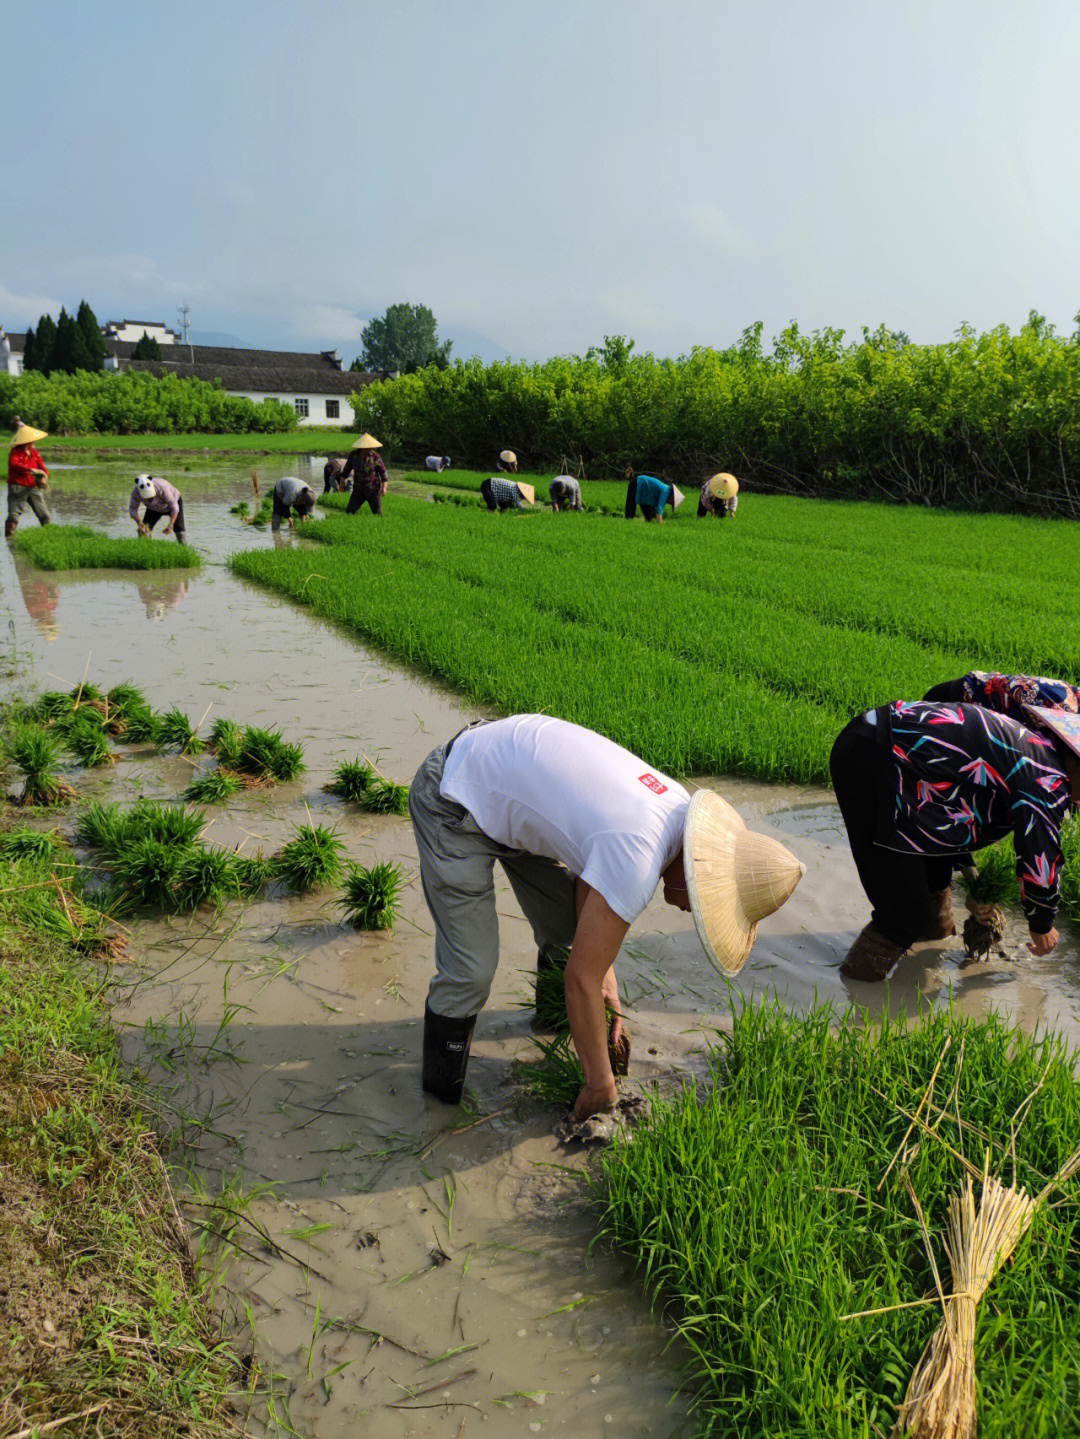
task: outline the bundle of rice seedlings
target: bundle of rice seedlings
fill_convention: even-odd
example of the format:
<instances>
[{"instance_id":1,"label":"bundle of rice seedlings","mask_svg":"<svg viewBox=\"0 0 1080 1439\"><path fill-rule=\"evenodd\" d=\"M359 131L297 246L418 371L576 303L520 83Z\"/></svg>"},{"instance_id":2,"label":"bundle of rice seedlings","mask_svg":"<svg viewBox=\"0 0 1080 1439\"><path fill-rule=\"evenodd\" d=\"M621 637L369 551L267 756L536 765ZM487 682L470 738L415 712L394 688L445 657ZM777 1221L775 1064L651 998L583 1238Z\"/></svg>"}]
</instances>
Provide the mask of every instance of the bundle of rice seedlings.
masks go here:
<instances>
[{"instance_id":1,"label":"bundle of rice seedlings","mask_svg":"<svg viewBox=\"0 0 1080 1439\"><path fill-rule=\"evenodd\" d=\"M331 782L324 786L325 791L353 801L362 800L370 784L376 776L373 767L359 759L340 764L334 772Z\"/></svg>"},{"instance_id":2,"label":"bundle of rice seedlings","mask_svg":"<svg viewBox=\"0 0 1080 1439\"><path fill-rule=\"evenodd\" d=\"M526 1091L547 1105L566 1107L573 1105L584 1082L584 1071L571 1042L570 1035L566 1033L548 1041L538 1039L534 1041L541 1054L538 1062L519 1062L516 1067L517 1077Z\"/></svg>"},{"instance_id":3,"label":"bundle of rice seedlings","mask_svg":"<svg viewBox=\"0 0 1080 1439\"><path fill-rule=\"evenodd\" d=\"M187 849L163 839L147 836L130 841L122 851L111 859L118 880L122 883L135 903L146 907L171 908L173 904L173 884L178 869Z\"/></svg>"},{"instance_id":4,"label":"bundle of rice seedlings","mask_svg":"<svg viewBox=\"0 0 1080 1439\"><path fill-rule=\"evenodd\" d=\"M200 803L220 803L232 797L243 786L240 777L228 771L220 768L195 777L183 792L183 798L189 801Z\"/></svg>"},{"instance_id":5,"label":"bundle of rice seedlings","mask_svg":"<svg viewBox=\"0 0 1080 1439\"><path fill-rule=\"evenodd\" d=\"M250 513L250 507L247 501L241 500L229 509L229 513L235 515L242 517L247 517Z\"/></svg>"},{"instance_id":6,"label":"bundle of rice seedlings","mask_svg":"<svg viewBox=\"0 0 1080 1439\"><path fill-rule=\"evenodd\" d=\"M70 691L70 697L76 709L82 704L96 703L101 704L105 699L105 695L95 684L85 682Z\"/></svg>"},{"instance_id":7,"label":"bundle of rice seedlings","mask_svg":"<svg viewBox=\"0 0 1080 1439\"><path fill-rule=\"evenodd\" d=\"M221 716L214 723L211 730L210 746L218 758L219 764L228 768L235 768L239 765L243 748L243 730L237 723Z\"/></svg>"},{"instance_id":8,"label":"bundle of rice seedlings","mask_svg":"<svg viewBox=\"0 0 1080 1439\"><path fill-rule=\"evenodd\" d=\"M274 862L260 852L253 855L236 854L232 857L234 874L239 892L242 896L252 896L259 893L274 875Z\"/></svg>"},{"instance_id":9,"label":"bundle of rice seedlings","mask_svg":"<svg viewBox=\"0 0 1080 1439\"><path fill-rule=\"evenodd\" d=\"M125 714L125 741L129 743L139 743L156 742L159 734L159 720L150 707L146 706L136 706Z\"/></svg>"},{"instance_id":10,"label":"bundle of rice seedlings","mask_svg":"<svg viewBox=\"0 0 1080 1439\"><path fill-rule=\"evenodd\" d=\"M392 930L398 916L400 905L400 891L404 881L404 871L400 865L392 862L380 862L369 869L359 865L350 866L345 882L342 898L338 901L346 922L360 930Z\"/></svg>"},{"instance_id":11,"label":"bundle of rice seedlings","mask_svg":"<svg viewBox=\"0 0 1080 1439\"><path fill-rule=\"evenodd\" d=\"M173 708L157 717L157 743L159 748L176 747L181 754L197 754L205 748L205 743L197 734L188 717L177 708Z\"/></svg>"},{"instance_id":12,"label":"bundle of rice seedlings","mask_svg":"<svg viewBox=\"0 0 1080 1439\"><path fill-rule=\"evenodd\" d=\"M134 712L149 708L145 697L139 689L129 682L122 682L109 690L107 696L110 715L114 713L126 719Z\"/></svg>"},{"instance_id":13,"label":"bundle of rice seedlings","mask_svg":"<svg viewBox=\"0 0 1080 1439\"><path fill-rule=\"evenodd\" d=\"M183 910L193 910L207 902L219 910L228 899L238 896L239 890L232 854L220 849L198 845L194 845L182 851L173 873L172 894L177 907Z\"/></svg>"},{"instance_id":14,"label":"bundle of rice seedlings","mask_svg":"<svg viewBox=\"0 0 1080 1439\"><path fill-rule=\"evenodd\" d=\"M301 745L284 742L279 732L249 726L244 729L237 767L249 773L288 782L304 772L303 751Z\"/></svg>"},{"instance_id":15,"label":"bundle of rice seedlings","mask_svg":"<svg viewBox=\"0 0 1080 1439\"><path fill-rule=\"evenodd\" d=\"M66 843L58 831L39 831L26 826L18 826L0 835L0 858L15 862L23 861L46 864L52 861L58 853L66 849Z\"/></svg>"},{"instance_id":16,"label":"bundle of rice seedlings","mask_svg":"<svg viewBox=\"0 0 1080 1439\"><path fill-rule=\"evenodd\" d=\"M1019 884L1017 879L1015 851L1011 837L978 851L977 863L973 858L961 871L961 882L968 896L979 904L1017 904L1019 900Z\"/></svg>"},{"instance_id":17,"label":"bundle of rice seedlings","mask_svg":"<svg viewBox=\"0 0 1080 1439\"><path fill-rule=\"evenodd\" d=\"M395 814L404 817L408 817L409 788L375 776L369 783L360 799L361 808L367 812L381 814Z\"/></svg>"},{"instance_id":18,"label":"bundle of rice seedlings","mask_svg":"<svg viewBox=\"0 0 1080 1439\"><path fill-rule=\"evenodd\" d=\"M75 829L75 837L78 842L98 851L105 857L118 853L122 847L127 833L127 818L118 803L105 804L98 801L91 801L78 817Z\"/></svg>"},{"instance_id":19,"label":"bundle of rice seedlings","mask_svg":"<svg viewBox=\"0 0 1080 1439\"><path fill-rule=\"evenodd\" d=\"M295 837L274 858L273 876L283 882L291 893L304 893L337 881L341 872L344 847L337 830L309 823L295 828Z\"/></svg>"},{"instance_id":20,"label":"bundle of rice seedlings","mask_svg":"<svg viewBox=\"0 0 1080 1439\"><path fill-rule=\"evenodd\" d=\"M36 725L24 724L15 727L8 745L9 757L22 774L24 785L21 801L24 805L38 804L51 805L69 801L75 797L75 790L55 773L58 756L57 742L53 736Z\"/></svg>"},{"instance_id":21,"label":"bundle of rice seedlings","mask_svg":"<svg viewBox=\"0 0 1080 1439\"><path fill-rule=\"evenodd\" d=\"M974 1353L977 1303L1030 1224L1037 1204L1024 1190L1005 1186L984 1170L980 1205L976 1208L971 1177L967 1177L963 1191L950 1199L946 1248L952 1272L952 1294L945 1299L925 1230L924 1235L944 1309L942 1320L927 1344L911 1378L890 1439L913 1436L917 1439L974 1439L976 1431L976 1396Z\"/></svg>"},{"instance_id":22,"label":"bundle of rice seedlings","mask_svg":"<svg viewBox=\"0 0 1080 1439\"><path fill-rule=\"evenodd\" d=\"M74 703L70 693L57 691L48 691L39 696L33 708L34 717L46 724L69 718L74 712Z\"/></svg>"},{"instance_id":23,"label":"bundle of rice seedlings","mask_svg":"<svg viewBox=\"0 0 1080 1439\"><path fill-rule=\"evenodd\" d=\"M115 761L109 745L108 739L100 723L91 719L89 715L80 710L79 715L65 731L65 742L70 751L83 766L94 767Z\"/></svg>"},{"instance_id":24,"label":"bundle of rice seedlings","mask_svg":"<svg viewBox=\"0 0 1080 1439\"><path fill-rule=\"evenodd\" d=\"M129 837L137 839L147 837L163 841L179 847L185 847L195 842L207 822L204 812L189 810L182 805L166 805L145 798L139 800L128 813L126 819Z\"/></svg>"},{"instance_id":25,"label":"bundle of rice seedlings","mask_svg":"<svg viewBox=\"0 0 1080 1439\"><path fill-rule=\"evenodd\" d=\"M565 1000L565 961L539 963L535 975L533 995L535 1012L534 1023L537 1029L559 1035L570 1033Z\"/></svg>"}]
</instances>

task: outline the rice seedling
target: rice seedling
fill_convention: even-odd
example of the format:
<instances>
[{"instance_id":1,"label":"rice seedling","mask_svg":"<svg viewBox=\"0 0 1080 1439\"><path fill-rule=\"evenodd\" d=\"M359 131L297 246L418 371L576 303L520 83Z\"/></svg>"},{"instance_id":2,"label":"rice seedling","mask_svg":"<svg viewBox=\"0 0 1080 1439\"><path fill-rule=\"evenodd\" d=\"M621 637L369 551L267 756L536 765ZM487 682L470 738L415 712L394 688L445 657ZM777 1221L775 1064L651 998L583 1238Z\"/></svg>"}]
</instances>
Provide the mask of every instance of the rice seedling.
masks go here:
<instances>
[{"instance_id":1,"label":"rice seedling","mask_svg":"<svg viewBox=\"0 0 1080 1439\"><path fill-rule=\"evenodd\" d=\"M24 805L38 804L48 806L68 801L76 797L73 788L56 773L58 750L56 739L46 731L35 725L21 724L15 727L8 742L8 754L23 776L23 789L21 801Z\"/></svg>"},{"instance_id":2,"label":"rice seedling","mask_svg":"<svg viewBox=\"0 0 1080 1439\"><path fill-rule=\"evenodd\" d=\"M130 836L137 838L148 837L181 847L194 843L206 824L205 814L198 810L192 811L181 805L162 804L148 799L141 799L126 813Z\"/></svg>"},{"instance_id":3,"label":"rice seedling","mask_svg":"<svg viewBox=\"0 0 1080 1439\"><path fill-rule=\"evenodd\" d=\"M141 570L169 568L196 568L202 563L199 554L189 545L153 543L141 538L110 538L87 526L53 524L16 535L14 541L17 548L39 568L52 571L69 569L118 568Z\"/></svg>"},{"instance_id":4,"label":"rice seedling","mask_svg":"<svg viewBox=\"0 0 1080 1439\"><path fill-rule=\"evenodd\" d=\"M99 687L91 682L85 682L72 688L69 694L73 707L77 708L84 704L102 704L106 697Z\"/></svg>"},{"instance_id":5,"label":"rice seedling","mask_svg":"<svg viewBox=\"0 0 1080 1439\"><path fill-rule=\"evenodd\" d=\"M379 814L394 814L407 818L409 811L409 788L376 776L369 781L360 799L361 808L367 812Z\"/></svg>"},{"instance_id":6,"label":"rice seedling","mask_svg":"<svg viewBox=\"0 0 1080 1439\"><path fill-rule=\"evenodd\" d=\"M311 823L294 827L294 837L274 858L274 877L283 883L290 893L306 893L337 881L341 874L344 845L335 829Z\"/></svg>"},{"instance_id":7,"label":"rice seedling","mask_svg":"<svg viewBox=\"0 0 1080 1439\"><path fill-rule=\"evenodd\" d=\"M237 767L241 758L243 746L243 728L235 722L220 716L212 726L209 744L218 759L220 765L229 768Z\"/></svg>"},{"instance_id":8,"label":"rice seedling","mask_svg":"<svg viewBox=\"0 0 1080 1439\"><path fill-rule=\"evenodd\" d=\"M704 1433L846 1436L889 1432L917 1358L942 1315L919 1212L930 1235L945 1230L951 1198L984 1169L985 1151L1016 1187L1035 1193L1071 1158L1080 1130L1080 1088L1071 1054L1060 1036L1026 1037L995 1015L975 1022L946 1010L872 1023L859 1011L839 1017L825 1006L799 1018L768 1002L736 1008L731 1035L717 1037L708 1092L689 1084L675 1100L653 1102L647 1123L601 1156L602 1233L634 1254L655 1294L678 1302L678 1328L692 1356L686 1375ZM1080 1216L1074 1181L1068 1181L1052 1214L1037 1213L1027 1240L994 1278L994 1313L983 1317L973 1341L984 1432L997 1435L1070 1433L1075 1394L1068 1376L1080 1358Z\"/></svg>"},{"instance_id":9,"label":"rice seedling","mask_svg":"<svg viewBox=\"0 0 1080 1439\"><path fill-rule=\"evenodd\" d=\"M242 500L229 508L229 513L244 518L250 516L250 506L246 500Z\"/></svg>"},{"instance_id":10,"label":"rice seedling","mask_svg":"<svg viewBox=\"0 0 1080 1439\"><path fill-rule=\"evenodd\" d=\"M149 706L136 706L124 714L125 726L124 737L126 742L136 744L140 743L157 742L159 734L159 719Z\"/></svg>"},{"instance_id":11,"label":"rice seedling","mask_svg":"<svg viewBox=\"0 0 1080 1439\"><path fill-rule=\"evenodd\" d=\"M296 778L305 771L302 745L284 742L279 732L251 726L244 728L240 754L236 762L236 767L249 773L282 781L288 781Z\"/></svg>"},{"instance_id":12,"label":"rice seedling","mask_svg":"<svg viewBox=\"0 0 1080 1439\"><path fill-rule=\"evenodd\" d=\"M533 985L534 1024L537 1029L559 1035L569 1032L565 998L565 960L561 962L556 961L538 962Z\"/></svg>"},{"instance_id":13,"label":"rice seedling","mask_svg":"<svg viewBox=\"0 0 1080 1439\"><path fill-rule=\"evenodd\" d=\"M26 826L18 826L0 834L0 858L16 862L28 862L36 864L48 864L68 848L59 831L39 831Z\"/></svg>"},{"instance_id":14,"label":"rice seedling","mask_svg":"<svg viewBox=\"0 0 1080 1439\"><path fill-rule=\"evenodd\" d=\"M75 835L77 842L98 851L105 857L119 853L127 835L127 821L126 814L118 803L103 803L93 799L81 812L76 822Z\"/></svg>"},{"instance_id":15,"label":"rice seedling","mask_svg":"<svg viewBox=\"0 0 1080 1439\"><path fill-rule=\"evenodd\" d=\"M1005 903L1014 904L1019 903L1019 884L1016 872L1016 857L1012 838L1008 837L1003 841L980 850L974 858L976 863L973 868L961 871L961 882L967 894L976 902L999 904Z\"/></svg>"},{"instance_id":16,"label":"rice seedling","mask_svg":"<svg viewBox=\"0 0 1080 1439\"><path fill-rule=\"evenodd\" d=\"M201 845L193 845L181 852L172 875L172 895L178 909L193 910L204 904L211 904L219 910L229 898L237 897L240 892L233 856L225 850Z\"/></svg>"},{"instance_id":17,"label":"rice seedling","mask_svg":"<svg viewBox=\"0 0 1080 1439\"><path fill-rule=\"evenodd\" d=\"M233 866L239 893L243 896L252 896L258 894L272 878L274 874L274 861L260 852L254 855L234 854L233 859Z\"/></svg>"},{"instance_id":18,"label":"rice seedling","mask_svg":"<svg viewBox=\"0 0 1080 1439\"><path fill-rule=\"evenodd\" d=\"M193 755L201 752L205 747L205 743L197 734L188 716L174 707L157 717L157 743L160 749L175 747L182 754Z\"/></svg>"},{"instance_id":19,"label":"rice seedling","mask_svg":"<svg viewBox=\"0 0 1080 1439\"><path fill-rule=\"evenodd\" d=\"M554 1107L569 1107L574 1104L584 1083L584 1072L567 1031L548 1041L539 1039L533 1040L542 1058L533 1062L521 1061L516 1066L516 1075L526 1092L547 1105Z\"/></svg>"},{"instance_id":20,"label":"rice seedling","mask_svg":"<svg viewBox=\"0 0 1080 1439\"><path fill-rule=\"evenodd\" d=\"M82 718L75 719L66 729L64 737L67 747L81 764L88 767L95 767L115 761L106 735L100 722L91 721L88 715ZM80 709L78 713L81 717L84 712Z\"/></svg>"},{"instance_id":21,"label":"rice seedling","mask_svg":"<svg viewBox=\"0 0 1080 1439\"><path fill-rule=\"evenodd\" d=\"M239 776L220 768L195 777L183 792L183 798L191 802L202 803L220 803L230 798L242 788L242 782Z\"/></svg>"},{"instance_id":22,"label":"rice seedling","mask_svg":"<svg viewBox=\"0 0 1080 1439\"><path fill-rule=\"evenodd\" d=\"M335 770L331 782L324 786L326 792L333 793L347 800L358 801L362 800L370 784L375 777L375 770L368 764L358 759L341 763Z\"/></svg>"},{"instance_id":23,"label":"rice seedling","mask_svg":"<svg viewBox=\"0 0 1080 1439\"><path fill-rule=\"evenodd\" d=\"M134 903L147 908L170 909L174 907L174 885L179 868L189 849L166 840L147 835L129 840L121 852L109 859L118 880L128 891Z\"/></svg>"},{"instance_id":24,"label":"rice seedling","mask_svg":"<svg viewBox=\"0 0 1080 1439\"><path fill-rule=\"evenodd\" d=\"M404 880L404 871L400 865L392 862L380 862L369 868L358 865L349 866L342 897L339 901L345 922L360 930L393 930L400 908L400 893Z\"/></svg>"},{"instance_id":25,"label":"rice seedling","mask_svg":"<svg viewBox=\"0 0 1080 1439\"><path fill-rule=\"evenodd\" d=\"M109 705L110 713L114 711L127 719L132 712L147 708L147 702L142 692L135 686L129 682L123 682L109 689L106 697Z\"/></svg>"},{"instance_id":26,"label":"rice seedling","mask_svg":"<svg viewBox=\"0 0 1080 1439\"><path fill-rule=\"evenodd\" d=\"M69 693L58 691L47 691L40 695L32 709L34 717L44 723L51 723L69 718L74 713L74 701Z\"/></svg>"}]
</instances>

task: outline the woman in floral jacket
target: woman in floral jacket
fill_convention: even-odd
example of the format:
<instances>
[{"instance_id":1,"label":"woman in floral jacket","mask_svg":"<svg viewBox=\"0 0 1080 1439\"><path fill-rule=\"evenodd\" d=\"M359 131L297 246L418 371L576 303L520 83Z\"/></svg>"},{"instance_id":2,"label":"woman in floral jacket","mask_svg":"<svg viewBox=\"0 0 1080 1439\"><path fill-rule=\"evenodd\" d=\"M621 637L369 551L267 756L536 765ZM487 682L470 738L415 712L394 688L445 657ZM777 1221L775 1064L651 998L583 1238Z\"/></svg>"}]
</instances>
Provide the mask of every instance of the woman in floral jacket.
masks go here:
<instances>
[{"instance_id":1,"label":"woman in floral jacket","mask_svg":"<svg viewBox=\"0 0 1080 1439\"><path fill-rule=\"evenodd\" d=\"M1023 719L984 704L932 700L894 702L854 717L835 742L830 760L831 774L861 883L873 907L871 921L860 933L840 968L845 976L865 980L883 980L913 942L954 934L949 884L953 862L1012 833L1017 857L1017 871L1033 954L1045 955L1056 946L1062 822L1080 798L1080 716L1062 707L1015 705ZM995 687L1002 702L1009 686Z\"/></svg>"}]
</instances>

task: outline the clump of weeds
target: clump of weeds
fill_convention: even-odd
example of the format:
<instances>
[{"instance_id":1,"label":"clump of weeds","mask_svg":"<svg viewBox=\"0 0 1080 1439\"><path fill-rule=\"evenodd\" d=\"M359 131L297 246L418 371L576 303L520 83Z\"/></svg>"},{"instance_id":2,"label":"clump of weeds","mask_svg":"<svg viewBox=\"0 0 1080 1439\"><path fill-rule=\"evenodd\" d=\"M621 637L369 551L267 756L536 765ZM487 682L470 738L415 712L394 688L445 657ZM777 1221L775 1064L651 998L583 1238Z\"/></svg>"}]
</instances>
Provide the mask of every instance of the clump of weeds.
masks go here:
<instances>
[{"instance_id":1,"label":"clump of weeds","mask_svg":"<svg viewBox=\"0 0 1080 1439\"><path fill-rule=\"evenodd\" d=\"M306 893L337 881L341 874L344 846L336 829L310 823L295 827L295 836L274 858L274 877L283 883L290 893Z\"/></svg>"},{"instance_id":2,"label":"clump of weeds","mask_svg":"<svg viewBox=\"0 0 1080 1439\"><path fill-rule=\"evenodd\" d=\"M400 894L404 881L404 871L400 865L392 862L380 862L369 868L358 865L349 866L342 897L338 902L346 922L359 930L386 931L393 929L400 910Z\"/></svg>"}]
</instances>

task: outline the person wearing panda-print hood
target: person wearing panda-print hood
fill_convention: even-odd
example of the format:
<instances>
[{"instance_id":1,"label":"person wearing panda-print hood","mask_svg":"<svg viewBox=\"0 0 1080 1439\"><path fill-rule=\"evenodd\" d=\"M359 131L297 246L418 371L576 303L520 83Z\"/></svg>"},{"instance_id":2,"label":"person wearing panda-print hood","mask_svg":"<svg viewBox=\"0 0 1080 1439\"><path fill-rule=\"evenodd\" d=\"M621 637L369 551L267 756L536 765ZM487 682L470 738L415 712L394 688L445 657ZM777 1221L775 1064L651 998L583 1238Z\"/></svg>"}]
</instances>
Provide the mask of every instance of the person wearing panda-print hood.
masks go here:
<instances>
[{"instance_id":1,"label":"person wearing panda-print hood","mask_svg":"<svg viewBox=\"0 0 1080 1439\"><path fill-rule=\"evenodd\" d=\"M140 473L131 493L129 505L129 516L134 521L141 536L148 536L160 519L165 515L169 518L164 530L165 534L174 533L178 543L186 543L186 531L182 496L174 486L162 478ZM144 506L142 517L138 514L140 503Z\"/></svg>"}]
</instances>

